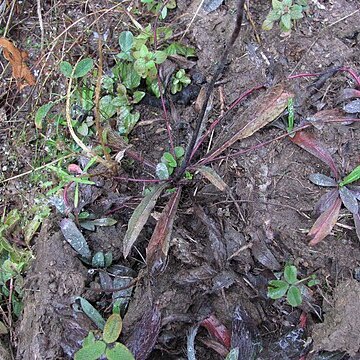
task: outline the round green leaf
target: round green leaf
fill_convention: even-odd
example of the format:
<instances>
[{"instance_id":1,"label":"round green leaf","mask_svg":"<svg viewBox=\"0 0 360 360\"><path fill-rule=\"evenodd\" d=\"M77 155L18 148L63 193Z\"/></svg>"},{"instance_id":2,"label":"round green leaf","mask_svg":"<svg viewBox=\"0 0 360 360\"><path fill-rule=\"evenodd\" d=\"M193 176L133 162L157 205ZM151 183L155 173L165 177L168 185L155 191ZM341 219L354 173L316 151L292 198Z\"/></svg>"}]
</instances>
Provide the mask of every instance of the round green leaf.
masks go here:
<instances>
[{"instance_id":1,"label":"round green leaf","mask_svg":"<svg viewBox=\"0 0 360 360\"><path fill-rule=\"evenodd\" d=\"M123 52L127 53L132 49L134 38L133 34L129 31L124 31L120 34L119 39L119 43L120 47Z\"/></svg>"},{"instance_id":2,"label":"round green leaf","mask_svg":"<svg viewBox=\"0 0 360 360\"><path fill-rule=\"evenodd\" d=\"M285 30L290 30L291 28L291 17L289 13L282 15L281 18L281 23L283 26Z\"/></svg>"},{"instance_id":3,"label":"round green leaf","mask_svg":"<svg viewBox=\"0 0 360 360\"><path fill-rule=\"evenodd\" d=\"M293 265L286 265L284 271L284 278L289 284L293 284L297 282L298 281L297 276L297 268Z\"/></svg>"},{"instance_id":4,"label":"round green leaf","mask_svg":"<svg viewBox=\"0 0 360 360\"><path fill-rule=\"evenodd\" d=\"M272 299L279 299L283 297L286 293L288 289L289 285L287 282L280 280L271 280L270 282L269 280L268 293L268 297Z\"/></svg>"},{"instance_id":5,"label":"round green leaf","mask_svg":"<svg viewBox=\"0 0 360 360\"><path fill-rule=\"evenodd\" d=\"M94 63L92 59L91 58L87 58L82 60L76 65L76 67L74 71L73 77L76 78L84 77L87 73L93 69Z\"/></svg>"},{"instance_id":6,"label":"round green leaf","mask_svg":"<svg viewBox=\"0 0 360 360\"><path fill-rule=\"evenodd\" d=\"M185 152L183 147L179 146L178 146L174 148L174 152L177 159L180 159L183 155L184 157L184 154Z\"/></svg>"},{"instance_id":7,"label":"round green leaf","mask_svg":"<svg viewBox=\"0 0 360 360\"><path fill-rule=\"evenodd\" d=\"M146 77L147 70L146 67L146 60L144 58L140 58L136 60L134 64L134 70L142 77Z\"/></svg>"},{"instance_id":8,"label":"round green leaf","mask_svg":"<svg viewBox=\"0 0 360 360\"><path fill-rule=\"evenodd\" d=\"M61 73L67 77L70 78L72 76L72 72L73 70L72 66L69 62L65 61L64 61L60 63L60 67L59 68Z\"/></svg>"},{"instance_id":9,"label":"round green leaf","mask_svg":"<svg viewBox=\"0 0 360 360\"><path fill-rule=\"evenodd\" d=\"M77 351L74 356L74 360L96 360L99 358L105 353L106 345L103 341L95 341L94 343L84 347Z\"/></svg>"},{"instance_id":10,"label":"round green leaf","mask_svg":"<svg viewBox=\"0 0 360 360\"><path fill-rule=\"evenodd\" d=\"M116 343L114 347L112 348L107 348L106 351L106 356L108 360L135 360L134 356L132 354L128 348L124 345L120 343Z\"/></svg>"},{"instance_id":11,"label":"round green leaf","mask_svg":"<svg viewBox=\"0 0 360 360\"><path fill-rule=\"evenodd\" d=\"M77 126L77 131L80 135L85 136L87 136L89 132L89 130L88 126L84 121L78 128Z\"/></svg>"},{"instance_id":12,"label":"round green leaf","mask_svg":"<svg viewBox=\"0 0 360 360\"><path fill-rule=\"evenodd\" d=\"M272 21L273 20L265 19L262 25L262 29L266 31L271 30L273 28L274 22Z\"/></svg>"},{"instance_id":13,"label":"round green leaf","mask_svg":"<svg viewBox=\"0 0 360 360\"><path fill-rule=\"evenodd\" d=\"M169 172L167 166L163 163L158 163L156 167L156 173L157 177L161 180L168 180L169 178Z\"/></svg>"},{"instance_id":14,"label":"round green leaf","mask_svg":"<svg viewBox=\"0 0 360 360\"><path fill-rule=\"evenodd\" d=\"M176 167L177 165L177 163L172 154L168 152L165 152L163 155L161 160L171 167Z\"/></svg>"},{"instance_id":15,"label":"round green leaf","mask_svg":"<svg viewBox=\"0 0 360 360\"><path fill-rule=\"evenodd\" d=\"M302 10L302 6L296 4L291 7L290 12L291 19L296 20L303 18Z\"/></svg>"},{"instance_id":16,"label":"round green leaf","mask_svg":"<svg viewBox=\"0 0 360 360\"><path fill-rule=\"evenodd\" d=\"M167 56L166 52L164 51L155 51L155 62L156 64L160 64L164 62L166 60Z\"/></svg>"},{"instance_id":17,"label":"round green leaf","mask_svg":"<svg viewBox=\"0 0 360 360\"><path fill-rule=\"evenodd\" d=\"M105 260L104 253L101 251L99 251L93 256L92 261L92 266L95 268L103 268L105 265Z\"/></svg>"},{"instance_id":18,"label":"round green leaf","mask_svg":"<svg viewBox=\"0 0 360 360\"><path fill-rule=\"evenodd\" d=\"M118 338L121 332L122 328L122 320L120 315L118 314L112 314L108 319L106 322L103 333L103 339L107 344L115 342Z\"/></svg>"},{"instance_id":19,"label":"round green leaf","mask_svg":"<svg viewBox=\"0 0 360 360\"><path fill-rule=\"evenodd\" d=\"M290 287L287 293L287 301L291 306L296 307L302 304L302 298L301 293L299 288L295 286L290 286Z\"/></svg>"}]
</instances>

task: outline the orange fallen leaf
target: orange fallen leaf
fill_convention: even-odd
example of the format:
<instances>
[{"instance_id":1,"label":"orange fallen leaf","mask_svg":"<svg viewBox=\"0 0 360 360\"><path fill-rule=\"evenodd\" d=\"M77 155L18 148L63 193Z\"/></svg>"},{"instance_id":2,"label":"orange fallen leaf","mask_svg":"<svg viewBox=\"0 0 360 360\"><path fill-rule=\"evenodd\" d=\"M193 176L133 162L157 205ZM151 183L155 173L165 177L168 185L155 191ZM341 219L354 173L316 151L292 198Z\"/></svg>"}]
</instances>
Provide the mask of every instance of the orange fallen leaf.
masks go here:
<instances>
[{"instance_id":1,"label":"orange fallen leaf","mask_svg":"<svg viewBox=\"0 0 360 360\"><path fill-rule=\"evenodd\" d=\"M36 82L34 77L27 66L24 61L27 57L27 53L18 49L13 45L11 41L10 41L5 38L1 37L0 40L0 46L3 47L3 52L4 56L10 63L12 67L12 75L17 81L18 86L20 90L25 87L35 85Z\"/></svg>"}]
</instances>

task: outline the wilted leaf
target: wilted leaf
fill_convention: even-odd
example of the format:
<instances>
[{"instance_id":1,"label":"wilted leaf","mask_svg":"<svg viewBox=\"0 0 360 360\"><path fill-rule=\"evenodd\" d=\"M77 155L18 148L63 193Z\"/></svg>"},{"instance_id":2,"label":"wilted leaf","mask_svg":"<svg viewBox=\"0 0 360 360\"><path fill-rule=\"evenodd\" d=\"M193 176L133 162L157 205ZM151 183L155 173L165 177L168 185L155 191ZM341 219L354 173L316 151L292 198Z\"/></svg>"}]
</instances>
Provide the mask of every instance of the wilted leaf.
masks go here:
<instances>
[{"instance_id":1,"label":"wilted leaf","mask_svg":"<svg viewBox=\"0 0 360 360\"><path fill-rule=\"evenodd\" d=\"M188 332L187 337L187 359L190 360L196 360L196 358L195 343L194 345L196 335L198 331L198 326L192 326Z\"/></svg>"},{"instance_id":2,"label":"wilted leaf","mask_svg":"<svg viewBox=\"0 0 360 360\"><path fill-rule=\"evenodd\" d=\"M164 189L166 188L167 184L162 184L154 187L150 193L144 197L140 204L136 208L133 213L130 219L128 224L128 228L123 241L123 252L124 258L126 258L149 217L151 212L155 205L158 198Z\"/></svg>"},{"instance_id":3,"label":"wilted leaf","mask_svg":"<svg viewBox=\"0 0 360 360\"><path fill-rule=\"evenodd\" d=\"M335 200L339 195L338 189L334 189L330 191L321 196L320 198L317 202L314 207L314 210L315 214L319 215L329 208L333 203Z\"/></svg>"},{"instance_id":4,"label":"wilted leaf","mask_svg":"<svg viewBox=\"0 0 360 360\"><path fill-rule=\"evenodd\" d=\"M343 90L343 94L342 95L341 100L345 100L355 98L360 98L360 90L358 90L350 88L347 88Z\"/></svg>"},{"instance_id":5,"label":"wilted leaf","mask_svg":"<svg viewBox=\"0 0 360 360\"><path fill-rule=\"evenodd\" d=\"M228 185L224 182L220 176L215 170L210 167L204 166L198 167L198 171L207 179L217 188L221 191L224 192L227 188L228 190Z\"/></svg>"},{"instance_id":6,"label":"wilted leaf","mask_svg":"<svg viewBox=\"0 0 360 360\"><path fill-rule=\"evenodd\" d=\"M312 134L305 131L297 131L294 137L290 137L291 141L322 161L329 166L334 175L336 179L339 179L339 174L337 168L333 159L330 153L327 149L324 144L323 144L317 139Z\"/></svg>"},{"instance_id":7,"label":"wilted leaf","mask_svg":"<svg viewBox=\"0 0 360 360\"><path fill-rule=\"evenodd\" d=\"M318 243L328 235L329 235L336 222L338 218L341 206L341 200L338 195L333 201L333 202L319 217L316 221L313 226L310 230L308 234L312 238L309 244L314 245Z\"/></svg>"},{"instance_id":8,"label":"wilted leaf","mask_svg":"<svg viewBox=\"0 0 360 360\"><path fill-rule=\"evenodd\" d=\"M212 252L215 260L219 268L219 269L223 269L227 256L226 249L224 243L223 238L220 231L219 226L211 217L207 215L201 206L195 204L194 207L195 214L203 223L206 227L209 234L209 240Z\"/></svg>"},{"instance_id":9,"label":"wilted leaf","mask_svg":"<svg viewBox=\"0 0 360 360\"><path fill-rule=\"evenodd\" d=\"M357 100L354 100L344 106L344 111L351 114L360 113L360 101L359 99L355 99Z\"/></svg>"},{"instance_id":10,"label":"wilted leaf","mask_svg":"<svg viewBox=\"0 0 360 360\"><path fill-rule=\"evenodd\" d=\"M35 85L36 82L34 77L27 66L24 61L27 57L27 53L18 49L14 46L12 42L3 37L0 37L0 47L3 47L3 54L5 59L9 61L12 67L12 77L17 80L18 86L20 90L27 86Z\"/></svg>"},{"instance_id":11,"label":"wilted leaf","mask_svg":"<svg viewBox=\"0 0 360 360\"><path fill-rule=\"evenodd\" d=\"M358 202L357 199L351 191L344 186L339 189L339 193L342 201L345 207L353 214L357 214L359 210Z\"/></svg>"},{"instance_id":12,"label":"wilted leaf","mask_svg":"<svg viewBox=\"0 0 360 360\"><path fill-rule=\"evenodd\" d=\"M63 219L60 224L61 230L66 240L72 247L76 251L83 257L89 259L91 258L91 253L87 243L84 237L75 224L72 220L68 219Z\"/></svg>"},{"instance_id":13,"label":"wilted leaf","mask_svg":"<svg viewBox=\"0 0 360 360\"><path fill-rule=\"evenodd\" d=\"M74 356L74 360L95 360L99 359L101 355L105 354L106 344L102 341L95 341L94 343L84 347L77 351Z\"/></svg>"},{"instance_id":14,"label":"wilted leaf","mask_svg":"<svg viewBox=\"0 0 360 360\"><path fill-rule=\"evenodd\" d=\"M229 330L217 319L215 315L211 315L205 319L201 322L201 326L205 327L212 336L218 340L228 349L230 348L231 340L231 335Z\"/></svg>"},{"instance_id":15,"label":"wilted leaf","mask_svg":"<svg viewBox=\"0 0 360 360\"><path fill-rule=\"evenodd\" d=\"M263 240L261 240L259 236L257 234L253 234L254 242L253 240L253 245L251 249L252 254L256 260L264 266L271 270L279 270L281 267L280 263L277 260L273 254L268 248Z\"/></svg>"},{"instance_id":16,"label":"wilted leaf","mask_svg":"<svg viewBox=\"0 0 360 360\"><path fill-rule=\"evenodd\" d=\"M130 337L126 342L127 346L134 356L136 360L146 360L149 354L150 354L154 347L158 337L161 325L161 314L159 309L157 306L153 306L150 310L146 311L139 322L135 324L134 329Z\"/></svg>"},{"instance_id":17,"label":"wilted leaf","mask_svg":"<svg viewBox=\"0 0 360 360\"><path fill-rule=\"evenodd\" d=\"M272 88L271 88L263 95L259 97L241 114L241 118L234 116L233 118L233 122L224 128L223 132L219 136L213 147L210 157L213 158L219 155L238 140L246 138L250 136L280 116L287 107L289 99L293 97L293 94L284 90L283 85L278 85Z\"/></svg>"},{"instance_id":18,"label":"wilted leaf","mask_svg":"<svg viewBox=\"0 0 360 360\"><path fill-rule=\"evenodd\" d=\"M356 232L357 236L360 242L360 212L356 213L358 214L353 214L353 216Z\"/></svg>"},{"instance_id":19,"label":"wilted leaf","mask_svg":"<svg viewBox=\"0 0 360 360\"><path fill-rule=\"evenodd\" d=\"M49 102L49 103L42 105L37 111L35 115L35 124L36 128L41 130L42 128L42 123L46 116L53 106L54 104L53 102Z\"/></svg>"},{"instance_id":20,"label":"wilted leaf","mask_svg":"<svg viewBox=\"0 0 360 360\"><path fill-rule=\"evenodd\" d=\"M113 348L107 348L106 351L106 356L107 360L135 360L134 356L133 356L128 348L124 345L120 343L116 343Z\"/></svg>"},{"instance_id":21,"label":"wilted leaf","mask_svg":"<svg viewBox=\"0 0 360 360\"><path fill-rule=\"evenodd\" d=\"M232 323L231 346L232 349L238 349L238 357L233 358L237 360L248 359L256 359L256 354L260 351L261 347L259 340L259 334L254 322L252 320L247 314L244 310L237 306L234 311Z\"/></svg>"},{"instance_id":22,"label":"wilted leaf","mask_svg":"<svg viewBox=\"0 0 360 360\"><path fill-rule=\"evenodd\" d=\"M79 299L82 309L87 316L93 321L100 330L103 330L105 325L105 321L98 311L85 299L81 297L76 298Z\"/></svg>"},{"instance_id":23,"label":"wilted leaf","mask_svg":"<svg viewBox=\"0 0 360 360\"><path fill-rule=\"evenodd\" d=\"M146 250L146 262L149 269L151 273L155 273L164 269L169 250L173 225L179 201L181 194L181 186L172 195L169 201L165 207L157 223L153 233Z\"/></svg>"},{"instance_id":24,"label":"wilted leaf","mask_svg":"<svg viewBox=\"0 0 360 360\"><path fill-rule=\"evenodd\" d=\"M312 174L309 176L309 180L316 185L326 187L333 187L337 186L337 182L334 179L320 173L314 173L316 174Z\"/></svg>"},{"instance_id":25,"label":"wilted leaf","mask_svg":"<svg viewBox=\"0 0 360 360\"><path fill-rule=\"evenodd\" d=\"M213 278L217 273L217 271L207 264L188 270L181 270L175 277L175 281L178 283L183 285L188 284L192 284Z\"/></svg>"},{"instance_id":26,"label":"wilted leaf","mask_svg":"<svg viewBox=\"0 0 360 360\"><path fill-rule=\"evenodd\" d=\"M107 344L112 343L116 341L120 335L122 328L122 320L120 315L118 314L112 314L107 320L104 327L103 334L103 339Z\"/></svg>"}]
</instances>

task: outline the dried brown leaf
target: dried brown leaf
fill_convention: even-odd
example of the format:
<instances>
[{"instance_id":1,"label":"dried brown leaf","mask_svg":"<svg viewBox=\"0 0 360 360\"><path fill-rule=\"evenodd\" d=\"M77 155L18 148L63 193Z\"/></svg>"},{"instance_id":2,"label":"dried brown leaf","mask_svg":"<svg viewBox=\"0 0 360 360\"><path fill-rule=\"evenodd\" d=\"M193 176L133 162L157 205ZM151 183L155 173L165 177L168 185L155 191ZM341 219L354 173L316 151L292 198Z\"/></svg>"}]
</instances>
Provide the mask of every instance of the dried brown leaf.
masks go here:
<instances>
[{"instance_id":1,"label":"dried brown leaf","mask_svg":"<svg viewBox=\"0 0 360 360\"><path fill-rule=\"evenodd\" d=\"M140 233L147 221L156 203L158 198L167 185L168 184L162 184L154 187L154 188L149 194L145 196L141 202L136 208L133 213L130 219L128 224L128 228L123 241L123 255L125 259L127 257L132 247Z\"/></svg>"},{"instance_id":2,"label":"dried brown leaf","mask_svg":"<svg viewBox=\"0 0 360 360\"><path fill-rule=\"evenodd\" d=\"M210 167L204 166L198 167L198 171L207 179L218 189L223 192L228 189L228 185L224 182L220 176L215 170Z\"/></svg>"},{"instance_id":3,"label":"dried brown leaf","mask_svg":"<svg viewBox=\"0 0 360 360\"><path fill-rule=\"evenodd\" d=\"M163 270L165 266L170 244L173 225L181 194L181 188L179 187L172 195L169 201L165 207L157 223L147 248L146 251L146 259L147 265L151 273L157 272Z\"/></svg>"},{"instance_id":4,"label":"dried brown leaf","mask_svg":"<svg viewBox=\"0 0 360 360\"><path fill-rule=\"evenodd\" d=\"M17 80L17 83L20 90L27 86L35 85L36 82L34 77L25 63L27 57L27 53L16 48L11 41L1 36L0 41L0 46L3 47L3 52L4 56L10 63L12 67L12 74L13 78Z\"/></svg>"},{"instance_id":5,"label":"dried brown leaf","mask_svg":"<svg viewBox=\"0 0 360 360\"><path fill-rule=\"evenodd\" d=\"M321 214L319 218L316 221L313 226L310 230L308 234L312 238L309 244L311 245L315 245L322 240L328 235L329 235L336 222L338 218L342 202L338 195L333 201L333 205L329 206L327 210Z\"/></svg>"},{"instance_id":6,"label":"dried brown leaf","mask_svg":"<svg viewBox=\"0 0 360 360\"><path fill-rule=\"evenodd\" d=\"M259 97L242 113L241 118L234 117L233 120L219 136L218 139L214 145L210 156L213 158L219 155L237 141L248 137L252 135L257 131L261 129L281 115L288 105L288 100L294 95L284 89L283 85L278 84Z\"/></svg>"}]
</instances>

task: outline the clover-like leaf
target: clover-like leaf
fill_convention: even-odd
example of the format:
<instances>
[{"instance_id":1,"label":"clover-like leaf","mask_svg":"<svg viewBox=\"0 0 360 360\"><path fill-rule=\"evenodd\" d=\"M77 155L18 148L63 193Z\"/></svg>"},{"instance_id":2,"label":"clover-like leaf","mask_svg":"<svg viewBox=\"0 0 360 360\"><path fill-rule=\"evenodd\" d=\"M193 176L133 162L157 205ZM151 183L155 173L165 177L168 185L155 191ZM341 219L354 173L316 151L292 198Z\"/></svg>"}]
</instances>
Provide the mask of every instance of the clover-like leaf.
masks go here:
<instances>
[{"instance_id":1,"label":"clover-like leaf","mask_svg":"<svg viewBox=\"0 0 360 360\"><path fill-rule=\"evenodd\" d=\"M289 287L289 285L286 281L280 280L271 280L270 282L269 280L268 293L268 297L272 299L279 299L283 297L286 293Z\"/></svg>"},{"instance_id":2,"label":"clover-like leaf","mask_svg":"<svg viewBox=\"0 0 360 360\"><path fill-rule=\"evenodd\" d=\"M297 270L296 266L292 265L286 265L284 271L284 278L289 284L293 284L297 282L298 281L297 276Z\"/></svg>"},{"instance_id":3,"label":"clover-like leaf","mask_svg":"<svg viewBox=\"0 0 360 360\"><path fill-rule=\"evenodd\" d=\"M302 304L302 298L300 289L296 286L290 286L287 293L287 301L291 306L296 307Z\"/></svg>"}]
</instances>

